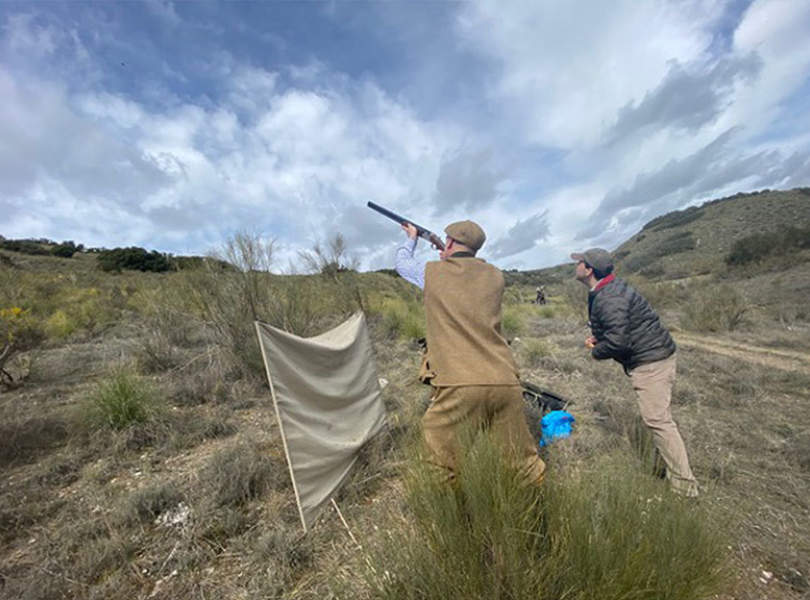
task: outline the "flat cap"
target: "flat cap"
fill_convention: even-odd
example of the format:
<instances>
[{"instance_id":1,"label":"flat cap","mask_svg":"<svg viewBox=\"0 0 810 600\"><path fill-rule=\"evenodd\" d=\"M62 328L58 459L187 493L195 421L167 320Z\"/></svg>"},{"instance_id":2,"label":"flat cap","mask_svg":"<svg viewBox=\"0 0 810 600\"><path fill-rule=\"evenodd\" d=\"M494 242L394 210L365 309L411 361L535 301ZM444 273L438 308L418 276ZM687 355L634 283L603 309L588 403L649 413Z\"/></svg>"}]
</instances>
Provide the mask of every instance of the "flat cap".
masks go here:
<instances>
[{"instance_id":1,"label":"flat cap","mask_svg":"<svg viewBox=\"0 0 810 600\"><path fill-rule=\"evenodd\" d=\"M589 266L600 273L603 276L610 274L614 268L613 260L609 252L600 248L593 248L587 250L582 253L572 253L571 258L577 261L583 260Z\"/></svg>"},{"instance_id":2,"label":"flat cap","mask_svg":"<svg viewBox=\"0 0 810 600\"><path fill-rule=\"evenodd\" d=\"M445 233L453 239L475 251L479 250L483 245L486 239L486 236L482 228L474 222L469 220L466 220L452 223L445 228Z\"/></svg>"}]
</instances>

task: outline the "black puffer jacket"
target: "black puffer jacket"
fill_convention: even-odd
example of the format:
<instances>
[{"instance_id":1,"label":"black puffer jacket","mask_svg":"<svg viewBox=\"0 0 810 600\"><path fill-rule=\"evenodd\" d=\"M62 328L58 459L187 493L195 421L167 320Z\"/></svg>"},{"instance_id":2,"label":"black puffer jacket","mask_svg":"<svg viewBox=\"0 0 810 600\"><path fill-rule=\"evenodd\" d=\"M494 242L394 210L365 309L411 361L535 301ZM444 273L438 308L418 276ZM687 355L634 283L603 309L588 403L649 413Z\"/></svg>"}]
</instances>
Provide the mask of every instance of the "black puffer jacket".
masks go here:
<instances>
[{"instance_id":1,"label":"black puffer jacket","mask_svg":"<svg viewBox=\"0 0 810 600\"><path fill-rule=\"evenodd\" d=\"M589 316L592 334L598 340L592 351L592 356L597 359L614 359L623 365L626 372L640 365L662 360L673 354L676 349L675 343L668 331L661 323L659 317L644 297L622 279L614 279L599 289L589 293Z\"/></svg>"}]
</instances>

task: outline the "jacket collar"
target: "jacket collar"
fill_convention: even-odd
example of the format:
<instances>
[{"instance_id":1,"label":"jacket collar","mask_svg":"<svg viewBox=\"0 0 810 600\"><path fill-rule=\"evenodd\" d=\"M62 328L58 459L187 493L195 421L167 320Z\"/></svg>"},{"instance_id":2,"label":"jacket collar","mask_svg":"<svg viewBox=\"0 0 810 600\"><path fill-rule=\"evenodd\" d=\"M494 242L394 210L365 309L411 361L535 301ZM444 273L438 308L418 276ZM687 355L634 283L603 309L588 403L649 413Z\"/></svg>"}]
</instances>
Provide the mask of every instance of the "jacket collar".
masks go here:
<instances>
[{"instance_id":1,"label":"jacket collar","mask_svg":"<svg viewBox=\"0 0 810 600\"><path fill-rule=\"evenodd\" d=\"M599 280L591 292L596 292L615 279L615 275L611 273L605 277Z\"/></svg>"}]
</instances>

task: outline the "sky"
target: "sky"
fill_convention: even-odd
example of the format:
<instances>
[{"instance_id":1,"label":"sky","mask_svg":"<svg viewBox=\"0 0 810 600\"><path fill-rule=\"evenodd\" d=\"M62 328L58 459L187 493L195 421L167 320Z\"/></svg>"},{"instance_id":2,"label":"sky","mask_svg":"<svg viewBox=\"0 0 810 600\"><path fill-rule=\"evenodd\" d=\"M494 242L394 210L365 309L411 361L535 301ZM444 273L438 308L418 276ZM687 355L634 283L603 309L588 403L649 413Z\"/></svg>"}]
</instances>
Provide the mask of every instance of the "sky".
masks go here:
<instances>
[{"instance_id":1,"label":"sky","mask_svg":"<svg viewBox=\"0 0 810 600\"><path fill-rule=\"evenodd\" d=\"M392 268L394 249L405 238L398 225L365 207L374 201L439 234L451 222L470 218L484 227L488 240L478 255L502 268L528 270L566 263L571 252L597 246L612 250L657 215L739 192L810 186L810 2L799 0L631 0L430 2L421 0L374 2L74 2L0 2L0 234L8 238L46 238L98 247L138 246L176 254L207 254L241 232L273 240L279 272L303 250L341 234L362 269ZM419 256L433 260L437 254L420 241Z\"/></svg>"}]
</instances>

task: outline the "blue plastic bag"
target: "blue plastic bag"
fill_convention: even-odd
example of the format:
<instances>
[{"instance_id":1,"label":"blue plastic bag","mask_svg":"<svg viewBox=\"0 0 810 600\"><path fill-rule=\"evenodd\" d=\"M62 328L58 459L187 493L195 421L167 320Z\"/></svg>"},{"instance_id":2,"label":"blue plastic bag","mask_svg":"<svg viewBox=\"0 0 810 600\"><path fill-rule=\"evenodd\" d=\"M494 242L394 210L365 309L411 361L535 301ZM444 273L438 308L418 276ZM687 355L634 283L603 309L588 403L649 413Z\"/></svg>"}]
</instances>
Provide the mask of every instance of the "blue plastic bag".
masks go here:
<instances>
[{"instance_id":1,"label":"blue plastic bag","mask_svg":"<svg viewBox=\"0 0 810 600\"><path fill-rule=\"evenodd\" d=\"M550 444L557 439L569 437L572 431L572 425L575 420L571 414L562 410L548 412L541 420L542 432L542 438L540 442L540 447L545 446Z\"/></svg>"}]
</instances>

